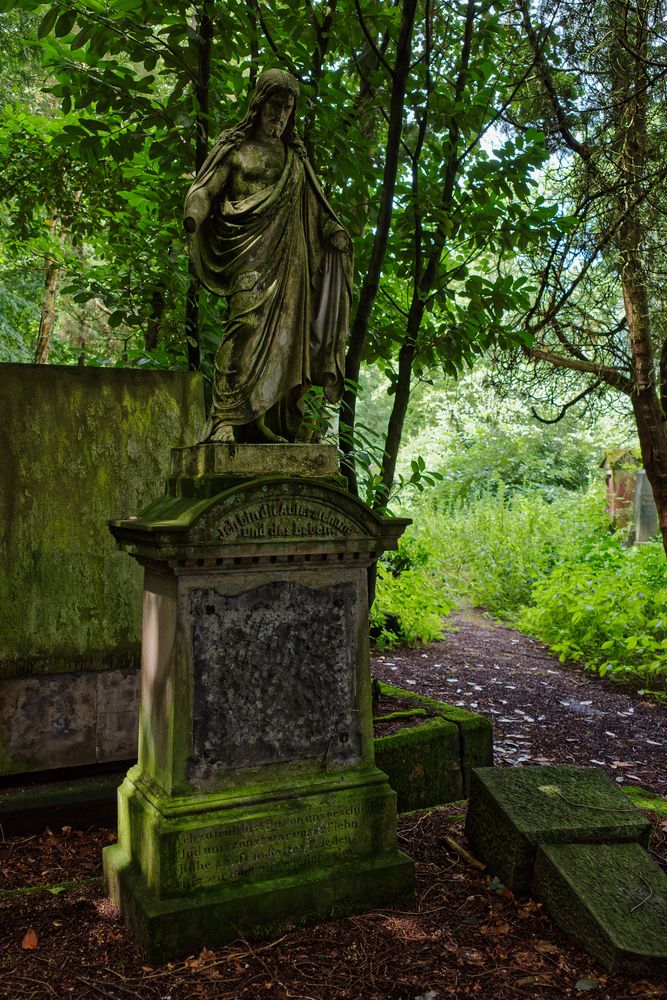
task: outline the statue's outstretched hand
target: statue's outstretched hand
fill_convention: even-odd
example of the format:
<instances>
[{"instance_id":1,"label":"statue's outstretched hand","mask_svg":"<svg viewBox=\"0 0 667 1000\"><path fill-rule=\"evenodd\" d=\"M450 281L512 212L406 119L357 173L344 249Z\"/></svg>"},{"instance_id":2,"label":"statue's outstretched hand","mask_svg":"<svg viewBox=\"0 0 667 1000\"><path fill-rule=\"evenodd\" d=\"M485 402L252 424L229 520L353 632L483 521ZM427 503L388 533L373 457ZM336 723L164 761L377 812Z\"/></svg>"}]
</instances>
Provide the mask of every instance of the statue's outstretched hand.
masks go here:
<instances>
[{"instance_id":1,"label":"statue's outstretched hand","mask_svg":"<svg viewBox=\"0 0 667 1000\"><path fill-rule=\"evenodd\" d=\"M330 238L330 244L336 249L342 252L345 252L349 250L349 239L345 230L341 228L335 231Z\"/></svg>"}]
</instances>

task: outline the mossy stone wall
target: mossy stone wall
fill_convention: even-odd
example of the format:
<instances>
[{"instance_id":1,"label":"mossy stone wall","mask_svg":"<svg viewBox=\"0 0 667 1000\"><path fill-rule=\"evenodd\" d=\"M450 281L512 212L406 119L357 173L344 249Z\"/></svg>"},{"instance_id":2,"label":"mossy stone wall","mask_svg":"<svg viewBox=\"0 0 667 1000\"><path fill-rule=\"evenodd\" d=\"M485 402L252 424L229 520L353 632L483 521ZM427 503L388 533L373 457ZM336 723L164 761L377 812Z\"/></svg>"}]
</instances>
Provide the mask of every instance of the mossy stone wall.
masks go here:
<instances>
[{"instance_id":1,"label":"mossy stone wall","mask_svg":"<svg viewBox=\"0 0 667 1000\"><path fill-rule=\"evenodd\" d=\"M124 704L109 705L107 689L117 685L101 683L100 672L117 672L121 688L139 665L143 571L116 547L106 523L112 517L132 515L161 493L168 471L170 448L194 444L203 425L204 409L201 376L177 372L146 372L123 369L2 364L0 368L0 738L0 774L87 761L105 758L95 744L109 730L109 744L117 743L112 759L121 752ZM77 679L87 690L81 693L82 719L63 718ZM110 709L105 720L98 718L97 701ZM51 688L34 684L45 675L52 675ZM54 739L36 730L40 717Z\"/></svg>"}]
</instances>

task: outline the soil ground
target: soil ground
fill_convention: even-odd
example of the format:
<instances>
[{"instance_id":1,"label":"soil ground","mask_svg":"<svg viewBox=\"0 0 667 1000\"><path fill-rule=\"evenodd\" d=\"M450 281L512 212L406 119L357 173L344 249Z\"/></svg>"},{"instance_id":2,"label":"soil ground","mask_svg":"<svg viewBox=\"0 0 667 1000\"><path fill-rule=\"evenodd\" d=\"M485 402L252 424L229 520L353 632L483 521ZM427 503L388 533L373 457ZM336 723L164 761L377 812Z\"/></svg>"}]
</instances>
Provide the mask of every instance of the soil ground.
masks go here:
<instances>
[{"instance_id":1,"label":"soil ground","mask_svg":"<svg viewBox=\"0 0 667 1000\"><path fill-rule=\"evenodd\" d=\"M253 944L241 938L232 945L157 967L144 963L105 896L100 876L100 850L115 834L105 829L46 831L38 837L0 839L0 996L9 1000L52 997L181 1000L212 997L221 1000L437 1000L444 997L477 997L481 1000L594 996L620 1000L642 997L667 997L667 985L654 979L635 981L606 973L553 925L539 903L515 897L466 858L463 825L465 803L399 818L399 844L417 863L416 897L393 907L290 932L273 941ZM496 763L505 766L540 763L598 764L620 784L637 784L663 794L667 791L667 712L633 695L562 666L537 643L478 615L458 620L459 631L421 650L398 650L374 656L374 674L382 680L491 716L494 723ZM667 820L651 812L654 830L651 848L655 859L667 869Z\"/></svg>"}]
</instances>

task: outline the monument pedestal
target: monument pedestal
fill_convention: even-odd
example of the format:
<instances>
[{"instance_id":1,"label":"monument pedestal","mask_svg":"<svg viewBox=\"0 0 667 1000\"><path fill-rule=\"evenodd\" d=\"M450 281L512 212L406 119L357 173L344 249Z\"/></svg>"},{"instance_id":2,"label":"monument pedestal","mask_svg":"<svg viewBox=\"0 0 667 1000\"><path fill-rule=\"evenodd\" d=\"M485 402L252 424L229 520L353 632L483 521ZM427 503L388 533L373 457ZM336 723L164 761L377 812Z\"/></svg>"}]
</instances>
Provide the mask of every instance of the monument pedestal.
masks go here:
<instances>
[{"instance_id":1,"label":"monument pedestal","mask_svg":"<svg viewBox=\"0 0 667 1000\"><path fill-rule=\"evenodd\" d=\"M382 518L341 489L334 446L218 444L175 450L167 493L138 516L111 525L119 546L145 565L139 758L119 791L119 842L105 851L105 869L111 893L147 957L154 961L225 942L243 934L269 934L291 923L366 909L402 896L413 887L413 863L396 847L396 798L383 773L374 767L368 646L367 567L385 548L393 548L407 521Z\"/></svg>"}]
</instances>

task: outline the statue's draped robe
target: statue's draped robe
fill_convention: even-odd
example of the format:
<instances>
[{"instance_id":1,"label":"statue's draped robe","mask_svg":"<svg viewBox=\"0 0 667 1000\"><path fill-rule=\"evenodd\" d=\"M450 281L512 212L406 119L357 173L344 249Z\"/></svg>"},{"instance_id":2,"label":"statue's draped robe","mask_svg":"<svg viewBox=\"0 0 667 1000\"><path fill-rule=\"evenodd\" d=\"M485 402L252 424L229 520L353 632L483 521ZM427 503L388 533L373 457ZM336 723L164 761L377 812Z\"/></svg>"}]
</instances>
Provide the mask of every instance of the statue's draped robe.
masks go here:
<instances>
[{"instance_id":1,"label":"statue's draped robe","mask_svg":"<svg viewBox=\"0 0 667 1000\"><path fill-rule=\"evenodd\" d=\"M228 305L220 345L215 358L211 434L219 425L246 425L265 413L268 427L290 440L295 439L303 414L303 396L311 385L322 386L329 401L338 402L343 392L345 338L347 334L352 264L350 255L330 246L331 233L342 228L325 198L309 164L287 145L284 169L276 184L234 204L216 192L216 175L232 147L215 146L186 199L185 212L199 223L191 242L192 259L200 279L211 291L227 297Z\"/></svg>"}]
</instances>

